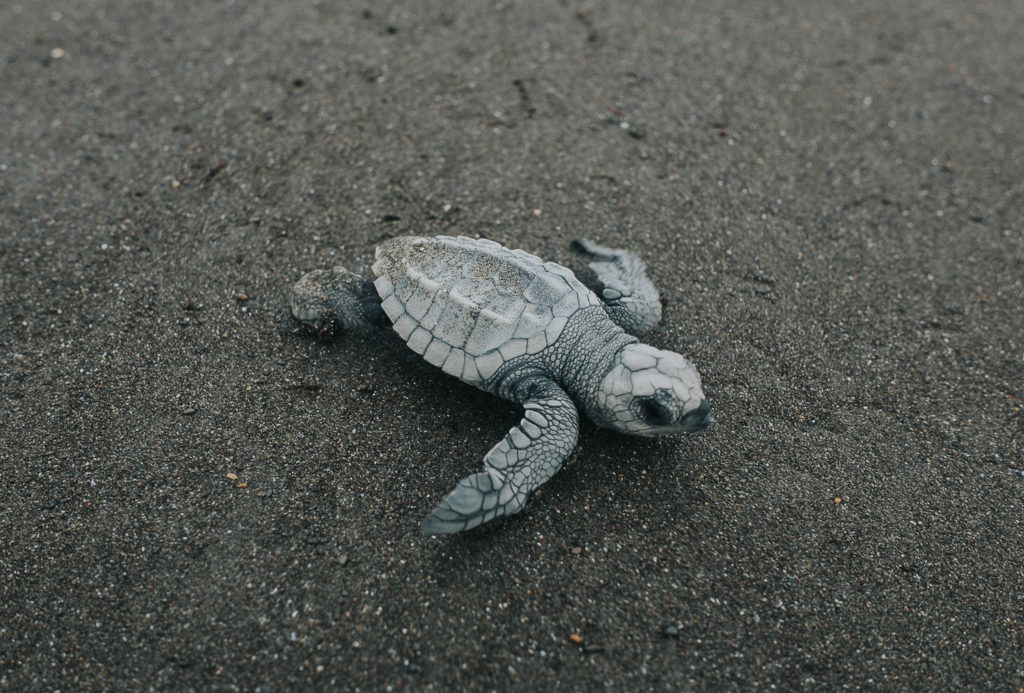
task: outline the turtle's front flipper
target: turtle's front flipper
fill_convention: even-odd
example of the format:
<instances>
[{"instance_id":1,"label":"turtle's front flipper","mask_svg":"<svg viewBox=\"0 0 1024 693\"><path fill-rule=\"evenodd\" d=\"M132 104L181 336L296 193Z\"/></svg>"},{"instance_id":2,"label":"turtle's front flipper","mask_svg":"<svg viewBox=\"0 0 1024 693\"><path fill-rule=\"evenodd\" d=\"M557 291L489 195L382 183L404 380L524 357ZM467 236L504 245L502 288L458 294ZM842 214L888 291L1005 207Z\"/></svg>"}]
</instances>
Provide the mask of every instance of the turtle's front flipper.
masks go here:
<instances>
[{"instance_id":1,"label":"turtle's front flipper","mask_svg":"<svg viewBox=\"0 0 1024 693\"><path fill-rule=\"evenodd\" d=\"M329 270L314 270L304 275L294 286L290 304L292 315L310 329L320 334L330 335L344 331L357 331L387 325L388 321L381 308L381 300L372 283L342 267L336 267Z\"/></svg>"},{"instance_id":2,"label":"turtle's front flipper","mask_svg":"<svg viewBox=\"0 0 1024 693\"><path fill-rule=\"evenodd\" d=\"M612 319L630 334L640 336L657 324L661 317L661 305L657 290L646 276L646 266L638 256L627 251L604 247L582 239L572 241L572 248L595 258L589 265L604 286L601 296L605 303L607 312Z\"/></svg>"},{"instance_id":3,"label":"turtle's front flipper","mask_svg":"<svg viewBox=\"0 0 1024 693\"><path fill-rule=\"evenodd\" d=\"M572 401L554 382L538 379L521 385L518 389L523 394L520 400L525 409L524 418L485 457L485 471L465 477L456 487L420 524L424 535L446 534L464 531L498 518L515 514L522 509L529 495L558 471L575 446L578 432L578 413Z\"/></svg>"}]
</instances>

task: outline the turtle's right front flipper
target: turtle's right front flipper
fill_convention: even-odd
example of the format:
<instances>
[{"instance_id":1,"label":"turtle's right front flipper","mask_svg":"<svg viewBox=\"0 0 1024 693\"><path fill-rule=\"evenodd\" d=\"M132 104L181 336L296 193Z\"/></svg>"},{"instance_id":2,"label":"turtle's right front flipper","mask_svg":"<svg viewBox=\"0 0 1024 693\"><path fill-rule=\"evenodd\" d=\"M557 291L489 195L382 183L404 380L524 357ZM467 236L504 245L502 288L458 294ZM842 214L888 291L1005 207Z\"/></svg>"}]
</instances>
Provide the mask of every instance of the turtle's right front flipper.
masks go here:
<instances>
[{"instance_id":1,"label":"turtle's right front flipper","mask_svg":"<svg viewBox=\"0 0 1024 693\"><path fill-rule=\"evenodd\" d=\"M372 283L342 267L336 267L329 270L314 270L304 275L294 286L290 304L292 315L315 333L330 335L345 331L359 331L384 326L389 323L381 308L381 300Z\"/></svg>"},{"instance_id":2,"label":"turtle's right front flipper","mask_svg":"<svg viewBox=\"0 0 1024 693\"><path fill-rule=\"evenodd\" d=\"M661 320L662 308L657 290L646 275L646 266L638 256L628 251L604 247L583 239L576 239L571 244L574 249L595 259L588 265L596 274L603 287L600 293L610 317L630 334L639 337L656 325Z\"/></svg>"},{"instance_id":3,"label":"turtle's right front flipper","mask_svg":"<svg viewBox=\"0 0 1024 693\"><path fill-rule=\"evenodd\" d=\"M424 535L448 534L467 530L498 518L515 514L523 508L529 495L558 471L575 446L578 432L578 415L574 403L554 382L537 378L520 386L525 413L523 419L485 457L485 471L465 477L456 487L420 524Z\"/></svg>"}]
</instances>

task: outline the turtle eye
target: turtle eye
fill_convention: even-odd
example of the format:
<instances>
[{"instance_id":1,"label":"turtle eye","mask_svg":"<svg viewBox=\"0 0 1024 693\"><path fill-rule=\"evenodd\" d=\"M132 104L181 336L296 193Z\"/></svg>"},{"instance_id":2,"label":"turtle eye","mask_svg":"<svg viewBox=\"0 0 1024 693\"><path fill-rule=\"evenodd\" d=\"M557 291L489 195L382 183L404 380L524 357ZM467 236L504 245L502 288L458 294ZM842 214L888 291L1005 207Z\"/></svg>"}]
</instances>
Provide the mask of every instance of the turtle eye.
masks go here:
<instances>
[{"instance_id":1,"label":"turtle eye","mask_svg":"<svg viewBox=\"0 0 1024 693\"><path fill-rule=\"evenodd\" d=\"M672 415L667 407L653 397L647 397L640 400L640 412L643 419L648 423L654 426L664 426L670 424L672 420Z\"/></svg>"}]
</instances>

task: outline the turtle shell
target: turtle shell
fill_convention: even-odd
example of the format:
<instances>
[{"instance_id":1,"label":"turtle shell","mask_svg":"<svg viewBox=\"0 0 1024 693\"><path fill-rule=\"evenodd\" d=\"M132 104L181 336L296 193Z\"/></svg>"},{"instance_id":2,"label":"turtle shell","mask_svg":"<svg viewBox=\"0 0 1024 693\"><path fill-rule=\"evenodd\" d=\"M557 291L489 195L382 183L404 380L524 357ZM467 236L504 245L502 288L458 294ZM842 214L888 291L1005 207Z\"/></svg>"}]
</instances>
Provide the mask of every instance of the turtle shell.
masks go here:
<instances>
[{"instance_id":1,"label":"turtle shell","mask_svg":"<svg viewBox=\"0 0 1024 693\"><path fill-rule=\"evenodd\" d=\"M428 362L469 383L479 385L491 377L506 362L518 356L539 353L557 340L571 315L583 307L600 304L600 299L577 280L570 270L520 250L511 250L489 240L439 236L435 237L402 237L391 239L378 246L373 271L376 276L374 284L382 300L382 307L399 336Z\"/></svg>"}]
</instances>

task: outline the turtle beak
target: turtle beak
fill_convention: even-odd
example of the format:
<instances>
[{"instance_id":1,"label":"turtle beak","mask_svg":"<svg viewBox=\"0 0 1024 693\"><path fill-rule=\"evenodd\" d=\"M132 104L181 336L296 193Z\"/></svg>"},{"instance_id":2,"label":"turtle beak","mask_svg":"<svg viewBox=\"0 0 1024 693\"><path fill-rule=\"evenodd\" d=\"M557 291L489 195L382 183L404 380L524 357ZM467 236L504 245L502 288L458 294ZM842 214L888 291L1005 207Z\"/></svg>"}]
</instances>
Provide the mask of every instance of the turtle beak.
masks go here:
<instances>
[{"instance_id":1,"label":"turtle beak","mask_svg":"<svg viewBox=\"0 0 1024 693\"><path fill-rule=\"evenodd\" d=\"M684 416L681 422L682 428L689 432L698 432L706 428L712 422L711 409L710 405L707 400L702 400L698 408L691 411Z\"/></svg>"}]
</instances>

